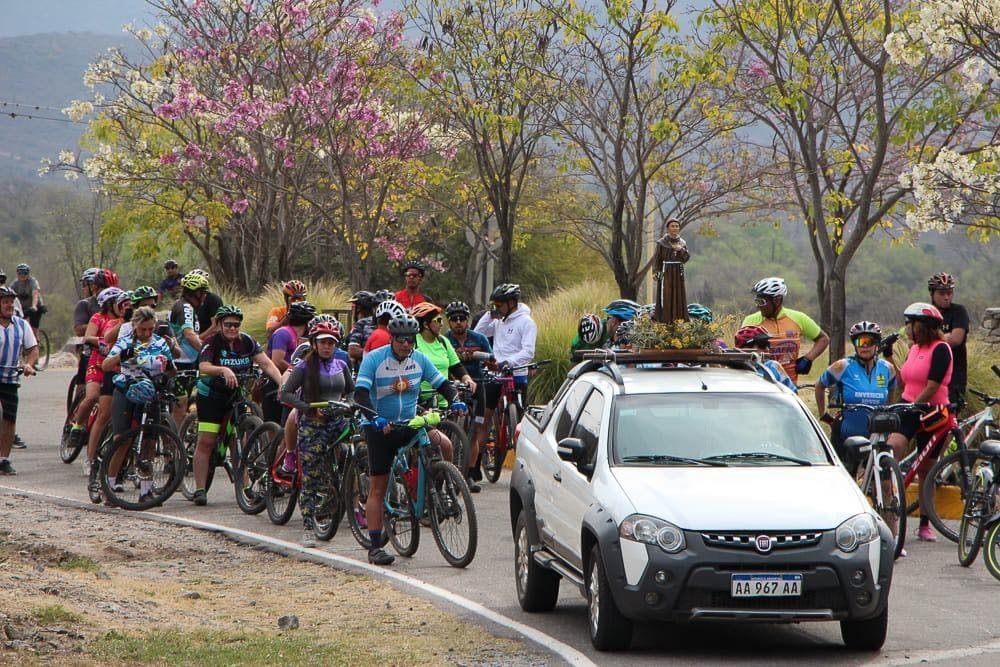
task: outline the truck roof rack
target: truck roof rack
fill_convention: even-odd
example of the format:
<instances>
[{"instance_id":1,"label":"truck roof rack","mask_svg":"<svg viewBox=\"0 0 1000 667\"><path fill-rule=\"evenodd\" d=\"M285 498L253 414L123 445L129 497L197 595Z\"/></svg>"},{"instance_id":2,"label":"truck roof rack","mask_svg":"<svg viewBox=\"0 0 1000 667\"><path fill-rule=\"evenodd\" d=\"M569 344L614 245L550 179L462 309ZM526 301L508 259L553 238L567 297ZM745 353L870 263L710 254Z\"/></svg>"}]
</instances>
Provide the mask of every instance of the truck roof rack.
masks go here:
<instances>
[{"instance_id":1,"label":"truck roof rack","mask_svg":"<svg viewBox=\"0 0 1000 667\"><path fill-rule=\"evenodd\" d=\"M624 385L619 365L650 364L679 364L684 367L712 365L747 370L756 370L761 363L761 356L754 352L739 351L677 350L656 350L618 351L601 349L577 352L577 357L583 360L569 371L568 377L573 379L586 372L598 371L607 374L619 385ZM664 371L677 366L664 366Z\"/></svg>"}]
</instances>

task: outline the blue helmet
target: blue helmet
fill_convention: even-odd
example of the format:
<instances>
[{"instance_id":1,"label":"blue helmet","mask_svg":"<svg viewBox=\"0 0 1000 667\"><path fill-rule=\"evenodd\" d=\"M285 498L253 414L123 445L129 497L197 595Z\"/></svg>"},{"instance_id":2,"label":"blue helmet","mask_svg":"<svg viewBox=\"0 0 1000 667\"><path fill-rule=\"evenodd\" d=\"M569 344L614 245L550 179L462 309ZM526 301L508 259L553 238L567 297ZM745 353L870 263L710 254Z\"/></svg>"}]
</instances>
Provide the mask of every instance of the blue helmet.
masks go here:
<instances>
[{"instance_id":1,"label":"blue helmet","mask_svg":"<svg viewBox=\"0 0 1000 667\"><path fill-rule=\"evenodd\" d=\"M148 403L156 398L156 390L152 381L147 378L143 378L131 383L126 391L126 397L130 402L138 404L144 404Z\"/></svg>"},{"instance_id":2,"label":"blue helmet","mask_svg":"<svg viewBox=\"0 0 1000 667\"><path fill-rule=\"evenodd\" d=\"M604 310L607 315L616 317L624 321L629 321L635 318L643 306L636 302L628 299L616 299L607 305Z\"/></svg>"}]
</instances>

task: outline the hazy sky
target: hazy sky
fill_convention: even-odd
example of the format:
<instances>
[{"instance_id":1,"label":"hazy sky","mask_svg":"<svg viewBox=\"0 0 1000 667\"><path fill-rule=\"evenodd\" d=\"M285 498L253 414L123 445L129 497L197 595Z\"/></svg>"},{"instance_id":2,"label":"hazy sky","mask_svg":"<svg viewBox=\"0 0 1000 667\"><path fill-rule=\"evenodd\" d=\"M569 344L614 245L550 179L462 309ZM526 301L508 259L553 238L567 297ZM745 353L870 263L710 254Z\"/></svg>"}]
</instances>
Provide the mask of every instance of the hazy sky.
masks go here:
<instances>
[{"instance_id":1,"label":"hazy sky","mask_svg":"<svg viewBox=\"0 0 1000 667\"><path fill-rule=\"evenodd\" d=\"M120 33L122 25L129 22L143 23L145 17L150 15L150 6L143 0L0 0L0 37L49 32L66 32L70 31L115 34Z\"/></svg>"}]
</instances>

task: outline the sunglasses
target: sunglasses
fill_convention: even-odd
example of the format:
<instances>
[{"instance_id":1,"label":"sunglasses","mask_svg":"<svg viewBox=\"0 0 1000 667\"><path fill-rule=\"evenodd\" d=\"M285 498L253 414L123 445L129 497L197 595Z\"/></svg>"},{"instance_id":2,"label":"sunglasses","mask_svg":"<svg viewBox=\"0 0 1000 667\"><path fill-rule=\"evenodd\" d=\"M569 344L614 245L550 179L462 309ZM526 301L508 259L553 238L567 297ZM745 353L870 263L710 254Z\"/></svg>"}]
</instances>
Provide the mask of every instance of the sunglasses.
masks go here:
<instances>
[{"instance_id":1,"label":"sunglasses","mask_svg":"<svg viewBox=\"0 0 1000 667\"><path fill-rule=\"evenodd\" d=\"M875 337L869 336L862 336L854 340L855 346L860 347L870 347L876 345L878 341Z\"/></svg>"},{"instance_id":2,"label":"sunglasses","mask_svg":"<svg viewBox=\"0 0 1000 667\"><path fill-rule=\"evenodd\" d=\"M434 318L433 319L432 321L440 324L441 323L444 321L442 316L438 316Z\"/></svg>"},{"instance_id":3,"label":"sunglasses","mask_svg":"<svg viewBox=\"0 0 1000 667\"><path fill-rule=\"evenodd\" d=\"M467 321L469 317L462 315L457 315L449 317L449 321L453 322L460 321Z\"/></svg>"},{"instance_id":4,"label":"sunglasses","mask_svg":"<svg viewBox=\"0 0 1000 667\"><path fill-rule=\"evenodd\" d=\"M404 274L406 278L414 278L421 277L421 274L413 272L408 273Z\"/></svg>"},{"instance_id":5,"label":"sunglasses","mask_svg":"<svg viewBox=\"0 0 1000 667\"><path fill-rule=\"evenodd\" d=\"M241 322L227 321L223 322L221 326L226 329L237 329L241 327Z\"/></svg>"},{"instance_id":6,"label":"sunglasses","mask_svg":"<svg viewBox=\"0 0 1000 667\"><path fill-rule=\"evenodd\" d=\"M394 341L400 344L404 344L415 345L415 337L411 336L395 336Z\"/></svg>"},{"instance_id":7,"label":"sunglasses","mask_svg":"<svg viewBox=\"0 0 1000 667\"><path fill-rule=\"evenodd\" d=\"M772 301L770 300L772 299L759 297L755 299L755 304L758 306L762 306L766 305Z\"/></svg>"}]
</instances>

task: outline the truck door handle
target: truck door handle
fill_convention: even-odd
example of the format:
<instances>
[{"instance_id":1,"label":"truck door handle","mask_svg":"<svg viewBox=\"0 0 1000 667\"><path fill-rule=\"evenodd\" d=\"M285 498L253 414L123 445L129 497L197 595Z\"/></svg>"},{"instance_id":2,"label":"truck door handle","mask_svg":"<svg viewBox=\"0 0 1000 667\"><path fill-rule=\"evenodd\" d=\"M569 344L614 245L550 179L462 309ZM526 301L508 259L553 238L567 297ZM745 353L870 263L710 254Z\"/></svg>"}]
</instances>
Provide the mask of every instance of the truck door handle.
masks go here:
<instances>
[{"instance_id":1,"label":"truck door handle","mask_svg":"<svg viewBox=\"0 0 1000 667\"><path fill-rule=\"evenodd\" d=\"M557 472L553 474L553 479L556 481L561 483L562 479L560 473Z\"/></svg>"}]
</instances>

